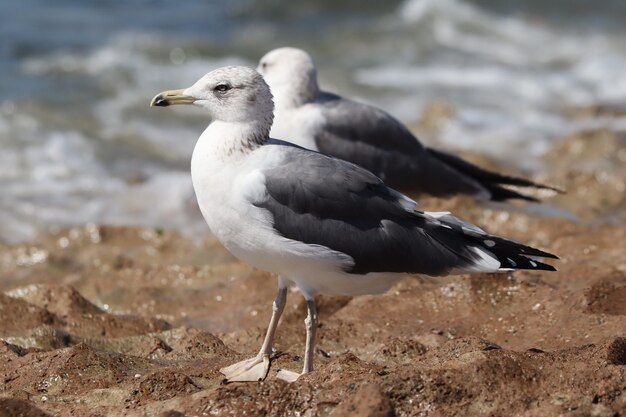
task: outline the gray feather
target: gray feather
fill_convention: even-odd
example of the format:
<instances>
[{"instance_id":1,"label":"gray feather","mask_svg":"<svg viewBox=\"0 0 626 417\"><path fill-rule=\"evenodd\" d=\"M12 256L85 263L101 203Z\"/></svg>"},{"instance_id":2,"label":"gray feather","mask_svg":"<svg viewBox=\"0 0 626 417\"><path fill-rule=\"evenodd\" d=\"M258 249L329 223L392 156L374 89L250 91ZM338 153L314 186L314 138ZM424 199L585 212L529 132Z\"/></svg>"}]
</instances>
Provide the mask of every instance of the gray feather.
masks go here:
<instances>
[{"instance_id":1,"label":"gray feather","mask_svg":"<svg viewBox=\"0 0 626 417\"><path fill-rule=\"evenodd\" d=\"M282 163L274 167L263 170L267 192L267 196L253 203L269 211L273 219L273 226L283 237L311 244L317 244L348 255L355 261L346 272L358 274L373 272L396 272L419 273L430 275L445 275L451 271L471 268L482 260L480 254L475 251L476 247L487 248L475 237L463 232L460 221L448 224L409 207L406 197L386 186L378 177L356 165L274 140L269 146L282 146L285 157ZM485 249L487 256L491 253Z\"/></svg>"},{"instance_id":2,"label":"gray feather","mask_svg":"<svg viewBox=\"0 0 626 417\"><path fill-rule=\"evenodd\" d=\"M486 189L473 179L434 157L403 124L382 110L365 104L353 101L328 93L322 93L316 102L322 110L325 121L323 128L319 130L315 140L320 152L357 164L383 178L386 183L404 190L424 192L434 195L447 195L457 193L474 195L487 193Z\"/></svg>"}]
</instances>

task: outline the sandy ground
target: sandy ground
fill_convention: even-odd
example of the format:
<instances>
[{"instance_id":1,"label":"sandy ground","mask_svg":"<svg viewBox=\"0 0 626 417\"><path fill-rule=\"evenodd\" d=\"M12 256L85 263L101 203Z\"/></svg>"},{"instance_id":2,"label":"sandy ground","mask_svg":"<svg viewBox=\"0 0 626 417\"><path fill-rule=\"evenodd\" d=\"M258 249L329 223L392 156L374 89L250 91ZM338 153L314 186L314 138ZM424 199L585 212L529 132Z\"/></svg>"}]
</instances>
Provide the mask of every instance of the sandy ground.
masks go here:
<instances>
[{"instance_id":1,"label":"sandy ground","mask_svg":"<svg viewBox=\"0 0 626 417\"><path fill-rule=\"evenodd\" d=\"M626 416L626 138L598 130L566 138L545 155L547 170L539 179L568 188L568 194L546 199L550 207L477 205L466 199L420 199L422 209L452 211L492 231L561 255L558 272L467 275L437 279L408 277L382 296L318 298L320 318L315 372L289 384L275 378L276 368L299 370L302 364L305 307L301 294L292 291L277 337L275 359L266 382L223 384L219 368L251 355L260 347L275 291L275 277L235 261L212 237L197 245L171 232L149 229L89 226L49 234L27 244L0 247L0 416L336 416ZM558 209L576 215L576 221L544 215Z\"/></svg>"}]
</instances>

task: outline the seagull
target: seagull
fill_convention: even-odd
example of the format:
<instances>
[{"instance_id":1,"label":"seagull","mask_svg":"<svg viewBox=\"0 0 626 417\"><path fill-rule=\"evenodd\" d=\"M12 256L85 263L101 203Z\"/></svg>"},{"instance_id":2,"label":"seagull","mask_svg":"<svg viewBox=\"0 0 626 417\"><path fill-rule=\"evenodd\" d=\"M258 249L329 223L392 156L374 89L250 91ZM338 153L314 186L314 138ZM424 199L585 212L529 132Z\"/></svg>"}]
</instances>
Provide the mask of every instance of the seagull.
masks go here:
<instances>
[{"instance_id":1,"label":"seagull","mask_svg":"<svg viewBox=\"0 0 626 417\"><path fill-rule=\"evenodd\" d=\"M257 70L269 85L275 100L275 118L271 133L272 137L288 140L301 146L360 165L378 176L391 186L408 193L424 193L436 196L446 196L454 194L467 194L481 200L503 201L511 199L519 199L537 202L536 198L502 187L508 185L546 189L558 192L563 192L556 188L539 184L528 180L489 171L472 164L452 154L425 146L399 121L381 109L320 90L317 79L317 71L311 56L301 49L286 47L272 50L260 59Z\"/></svg>"},{"instance_id":2,"label":"seagull","mask_svg":"<svg viewBox=\"0 0 626 417\"><path fill-rule=\"evenodd\" d=\"M307 306L306 343L302 373L280 370L277 377L290 381L313 370L313 354L318 317L314 299L315 294L346 295L377 294L387 290L407 273L437 276L465 272L491 272L516 269L555 270L552 266L538 261L534 257L557 258L552 254L493 235L446 212L421 212L416 210L416 202L387 186L374 174L354 164L318 153L288 142L270 138L274 106L270 88L256 70L240 66L215 69L187 89L165 91L154 97L150 106L163 106L193 104L207 110L212 120L195 145L191 161L192 182L201 211L213 234L235 257L257 268L278 274L278 288L268 329L260 351L254 357L221 369L228 382L263 380L268 374L274 336L285 305L288 286L293 284L303 293Z\"/></svg>"}]
</instances>

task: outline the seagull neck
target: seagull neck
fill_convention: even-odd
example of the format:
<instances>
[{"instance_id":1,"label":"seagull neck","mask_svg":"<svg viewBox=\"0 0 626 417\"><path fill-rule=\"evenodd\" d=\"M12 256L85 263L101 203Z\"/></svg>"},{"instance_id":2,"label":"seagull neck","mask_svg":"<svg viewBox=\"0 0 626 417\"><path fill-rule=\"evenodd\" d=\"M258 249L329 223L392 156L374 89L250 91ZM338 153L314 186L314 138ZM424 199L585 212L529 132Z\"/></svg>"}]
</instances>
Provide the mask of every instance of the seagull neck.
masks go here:
<instances>
[{"instance_id":1,"label":"seagull neck","mask_svg":"<svg viewBox=\"0 0 626 417\"><path fill-rule=\"evenodd\" d=\"M315 100L320 93L319 87L315 78L309 78L307 77L291 83L280 86L274 93L274 100L276 108L285 109L297 108Z\"/></svg>"},{"instance_id":2,"label":"seagull neck","mask_svg":"<svg viewBox=\"0 0 626 417\"><path fill-rule=\"evenodd\" d=\"M214 152L221 156L240 156L248 153L265 144L268 139L270 127L267 122L259 121L236 122L230 121L229 122L216 120L212 122L201 136L200 140L205 140L211 143Z\"/></svg>"}]
</instances>

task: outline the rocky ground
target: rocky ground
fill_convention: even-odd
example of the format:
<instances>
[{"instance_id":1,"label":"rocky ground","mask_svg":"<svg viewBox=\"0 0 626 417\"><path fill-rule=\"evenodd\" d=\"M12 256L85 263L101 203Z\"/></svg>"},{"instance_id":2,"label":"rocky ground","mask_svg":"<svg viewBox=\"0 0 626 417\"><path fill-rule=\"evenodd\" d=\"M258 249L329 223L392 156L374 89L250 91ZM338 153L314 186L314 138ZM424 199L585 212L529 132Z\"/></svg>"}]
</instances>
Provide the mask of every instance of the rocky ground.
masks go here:
<instances>
[{"instance_id":1,"label":"rocky ground","mask_svg":"<svg viewBox=\"0 0 626 417\"><path fill-rule=\"evenodd\" d=\"M0 248L0 416L258 416L573 416L626 416L626 138L600 130L567 137L543 157L547 170L537 179L565 187L569 193L546 199L548 205L477 205L467 199L420 199L421 209L450 210L492 231L561 255L558 272L519 272L512 275L481 274L432 279L408 277L382 296L319 298L320 327L315 372L291 384L276 379L274 369L300 370L302 363L305 306L300 293L292 292L277 335L277 354L266 382L223 384L218 369L256 352L268 321L275 290L275 277L235 261L212 237L197 245L171 232L150 229L86 226L43 236L33 242Z\"/></svg>"}]
</instances>

